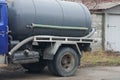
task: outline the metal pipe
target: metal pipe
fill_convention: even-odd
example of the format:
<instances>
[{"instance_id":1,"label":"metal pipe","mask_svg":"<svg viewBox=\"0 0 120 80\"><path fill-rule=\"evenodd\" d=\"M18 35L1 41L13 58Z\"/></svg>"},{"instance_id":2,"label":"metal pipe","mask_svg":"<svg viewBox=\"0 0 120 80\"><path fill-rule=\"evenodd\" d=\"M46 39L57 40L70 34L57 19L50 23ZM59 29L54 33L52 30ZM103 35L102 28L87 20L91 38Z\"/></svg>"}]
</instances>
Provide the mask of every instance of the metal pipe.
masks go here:
<instances>
[{"instance_id":1,"label":"metal pipe","mask_svg":"<svg viewBox=\"0 0 120 80\"><path fill-rule=\"evenodd\" d=\"M71 26L73 27L67 26L59 26L49 25L37 24L32 24L31 27L34 28L47 28L56 29L60 29L73 30L88 30L88 28L86 27L79 27Z\"/></svg>"},{"instance_id":2,"label":"metal pipe","mask_svg":"<svg viewBox=\"0 0 120 80\"><path fill-rule=\"evenodd\" d=\"M30 37L25 39L19 43L12 49L11 50L9 53L9 55L11 55L16 51L22 46L27 43L33 40L34 38L34 36Z\"/></svg>"},{"instance_id":3,"label":"metal pipe","mask_svg":"<svg viewBox=\"0 0 120 80\"><path fill-rule=\"evenodd\" d=\"M96 30L93 28L92 27L92 31L87 35L82 38L89 38L93 35Z\"/></svg>"}]
</instances>

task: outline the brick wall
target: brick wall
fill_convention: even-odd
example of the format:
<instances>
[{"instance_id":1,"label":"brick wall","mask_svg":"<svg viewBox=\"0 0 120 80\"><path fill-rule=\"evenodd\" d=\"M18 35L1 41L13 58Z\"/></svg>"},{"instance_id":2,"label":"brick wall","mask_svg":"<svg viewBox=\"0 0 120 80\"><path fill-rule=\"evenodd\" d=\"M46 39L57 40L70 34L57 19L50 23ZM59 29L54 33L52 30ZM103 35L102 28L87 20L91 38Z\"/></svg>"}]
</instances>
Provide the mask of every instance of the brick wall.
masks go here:
<instances>
[{"instance_id":1,"label":"brick wall","mask_svg":"<svg viewBox=\"0 0 120 80\"><path fill-rule=\"evenodd\" d=\"M97 39L99 41L97 43L93 44L92 45L92 50L95 51L101 51L103 49L102 46L102 34L103 24L103 20L102 22L103 18L103 15L101 14L92 14L92 27L96 29L96 31L92 37L93 38Z\"/></svg>"}]
</instances>

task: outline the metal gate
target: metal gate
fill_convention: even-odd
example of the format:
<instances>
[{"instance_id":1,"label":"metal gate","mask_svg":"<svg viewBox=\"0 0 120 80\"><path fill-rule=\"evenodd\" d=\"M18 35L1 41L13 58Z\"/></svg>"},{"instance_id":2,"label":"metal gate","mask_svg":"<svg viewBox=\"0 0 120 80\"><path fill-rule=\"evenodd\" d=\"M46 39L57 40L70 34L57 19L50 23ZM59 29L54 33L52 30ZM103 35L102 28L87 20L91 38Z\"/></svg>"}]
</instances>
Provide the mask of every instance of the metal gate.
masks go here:
<instances>
[{"instance_id":1,"label":"metal gate","mask_svg":"<svg viewBox=\"0 0 120 80\"><path fill-rule=\"evenodd\" d=\"M105 49L111 51L115 51L115 52L119 51L120 53L120 15L116 14L118 15L109 14L106 21L107 21L105 32Z\"/></svg>"}]
</instances>

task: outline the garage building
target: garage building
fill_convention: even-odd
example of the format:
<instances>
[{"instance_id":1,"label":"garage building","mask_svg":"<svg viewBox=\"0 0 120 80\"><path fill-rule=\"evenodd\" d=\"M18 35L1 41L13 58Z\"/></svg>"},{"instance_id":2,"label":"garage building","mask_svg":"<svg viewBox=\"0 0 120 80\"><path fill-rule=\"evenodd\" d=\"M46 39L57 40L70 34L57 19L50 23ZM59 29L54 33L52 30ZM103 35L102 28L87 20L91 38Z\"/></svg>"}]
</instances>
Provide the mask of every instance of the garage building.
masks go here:
<instances>
[{"instance_id":1,"label":"garage building","mask_svg":"<svg viewBox=\"0 0 120 80\"><path fill-rule=\"evenodd\" d=\"M100 51L100 48L107 51L111 51L120 52L120 4L119 2L113 3L114 2L110 2L108 3L102 3L93 8L90 9L92 14L93 24L92 26L96 28L97 31L94 36L99 39L99 41L97 45L94 46L97 47L98 49L98 46Z\"/></svg>"}]
</instances>

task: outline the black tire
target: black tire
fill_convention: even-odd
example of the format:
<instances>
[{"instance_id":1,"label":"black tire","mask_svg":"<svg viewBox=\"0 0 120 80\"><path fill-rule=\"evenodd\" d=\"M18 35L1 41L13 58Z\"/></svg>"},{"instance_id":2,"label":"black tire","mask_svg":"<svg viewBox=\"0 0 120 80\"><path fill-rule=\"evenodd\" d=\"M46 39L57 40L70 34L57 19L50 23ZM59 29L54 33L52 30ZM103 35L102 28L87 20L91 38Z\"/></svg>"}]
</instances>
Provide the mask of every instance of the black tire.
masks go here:
<instances>
[{"instance_id":1,"label":"black tire","mask_svg":"<svg viewBox=\"0 0 120 80\"><path fill-rule=\"evenodd\" d=\"M74 49L70 48L64 48L60 49L54 57L54 59L52 63L51 61L52 66L51 64L52 67L52 71L55 71L53 73L57 74L58 76L65 77L74 75L78 67L79 63L79 58L77 54Z\"/></svg>"},{"instance_id":2,"label":"black tire","mask_svg":"<svg viewBox=\"0 0 120 80\"><path fill-rule=\"evenodd\" d=\"M38 72L43 72L45 67L46 67L47 64L43 62L38 62L36 63L32 63L26 64L22 64L22 67L28 70L29 71L26 71L31 73L32 71L32 73L35 72L33 73Z\"/></svg>"}]
</instances>

